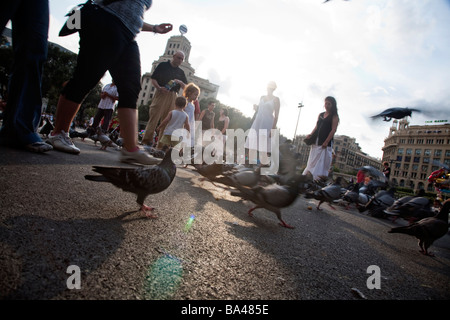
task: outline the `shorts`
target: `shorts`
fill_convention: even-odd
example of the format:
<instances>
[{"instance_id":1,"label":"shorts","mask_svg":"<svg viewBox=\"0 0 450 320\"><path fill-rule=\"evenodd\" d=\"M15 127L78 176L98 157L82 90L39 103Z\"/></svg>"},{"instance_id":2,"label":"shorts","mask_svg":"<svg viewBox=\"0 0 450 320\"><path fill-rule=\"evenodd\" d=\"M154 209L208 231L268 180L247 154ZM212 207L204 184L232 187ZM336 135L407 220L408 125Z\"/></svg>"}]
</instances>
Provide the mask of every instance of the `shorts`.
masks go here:
<instances>
[{"instance_id":1,"label":"shorts","mask_svg":"<svg viewBox=\"0 0 450 320\"><path fill-rule=\"evenodd\" d=\"M117 17L97 6L92 6L87 10L81 10L81 22L79 49L75 70L72 77L61 92L68 100L78 103L82 102L88 94L98 83L108 70L117 87L119 98L118 108L136 108L138 96L141 89L141 70L139 49L133 35Z\"/></svg>"},{"instance_id":2,"label":"shorts","mask_svg":"<svg viewBox=\"0 0 450 320\"><path fill-rule=\"evenodd\" d=\"M167 145L173 147L174 147L180 143L180 141L174 140L176 141L172 141L172 135L163 135L159 143L163 145Z\"/></svg>"}]
</instances>

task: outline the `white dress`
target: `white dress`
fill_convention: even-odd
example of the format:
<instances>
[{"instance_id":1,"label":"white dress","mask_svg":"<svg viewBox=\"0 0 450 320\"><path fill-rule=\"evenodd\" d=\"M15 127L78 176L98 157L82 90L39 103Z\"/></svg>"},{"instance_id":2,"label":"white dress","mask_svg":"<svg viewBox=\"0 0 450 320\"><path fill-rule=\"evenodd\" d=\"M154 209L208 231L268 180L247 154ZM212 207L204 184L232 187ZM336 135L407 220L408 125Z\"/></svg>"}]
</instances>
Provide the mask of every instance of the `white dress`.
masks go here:
<instances>
[{"instance_id":1,"label":"white dress","mask_svg":"<svg viewBox=\"0 0 450 320\"><path fill-rule=\"evenodd\" d=\"M322 148L322 145L317 145L318 137L315 143L311 147L311 148L306 168L304 169L303 174L305 174L309 171L313 176L314 179L316 179L320 176L329 176L329 170L331 166L332 162L332 146L327 146L326 148Z\"/></svg>"},{"instance_id":2,"label":"white dress","mask_svg":"<svg viewBox=\"0 0 450 320\"><path fill-rule=\"evenodd\" d=\"M189 118L190 133L191 143L191 147L194 147L195 135L195 114L194 116L195 111L195 107L190 101L185 108L185 112L186 112Z\"/></svg>"},{"instance_id":3,"label":"white dress","mask_svg":"<svg viewBox=\"0 0 450 320\"><path fill-rule=\"evenodd\" d=\"M261 152L270 152L271 148L271 141L270 136L271 130L273 126L274 117L275 101L275 97L268 101L265 101L263 96L259 103L259 104L256 116L252 125L250 129L254 129L256 136L252 136L251 132L250 130L249 135L246 140L245 147L252 150L257 150Z\"/></svg>"}]
</instances>

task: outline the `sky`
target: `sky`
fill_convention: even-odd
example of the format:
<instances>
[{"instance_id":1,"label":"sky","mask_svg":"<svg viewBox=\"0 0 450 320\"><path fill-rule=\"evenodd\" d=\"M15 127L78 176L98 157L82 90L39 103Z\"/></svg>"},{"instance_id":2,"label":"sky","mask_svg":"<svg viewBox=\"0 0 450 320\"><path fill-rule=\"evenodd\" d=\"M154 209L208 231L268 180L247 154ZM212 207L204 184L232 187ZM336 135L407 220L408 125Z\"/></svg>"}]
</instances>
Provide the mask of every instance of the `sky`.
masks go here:
<instances>
[{"instance_id":1,"label":"sky","mask_svg":"<svg viewBox=\"0 0 450 320\"><path fill-rule=\"evenodd\" d=\"M291 139L297 134L308 134L314 129L318 114L324 110L324 97L331 96L336 97L340 121L336 134L354 137L364 153L381 159L383 145L392 123L369 117L391 107L414 107L424 112L412 114L409 125L424 125L431 120L450 120L450 0L332 0L325 3L321 0L155 0L143 18L150 24L171 23L174 27L170 33L164 35L142 32L136 38L141 51L142 74L151 71L152 63L163 54L167 40L174 35L180 35L179 26L184 24L188 30L185 35L192 45L189 61L196 75L220 86L217 98L221 103L240 110L246 116L253 116L253 107L266 92L267 82L275 81L278 87L274 94L280 98L281 104L278 126L282 135ZM58 38L58 32L65 20L64 15L83 0L50 0L50 21L49 40L78 53L78 34ZM111 79L108 73L102 81L105 85ZM300 102L304 107L298 108Z\"/></svg>"}]
</instances>

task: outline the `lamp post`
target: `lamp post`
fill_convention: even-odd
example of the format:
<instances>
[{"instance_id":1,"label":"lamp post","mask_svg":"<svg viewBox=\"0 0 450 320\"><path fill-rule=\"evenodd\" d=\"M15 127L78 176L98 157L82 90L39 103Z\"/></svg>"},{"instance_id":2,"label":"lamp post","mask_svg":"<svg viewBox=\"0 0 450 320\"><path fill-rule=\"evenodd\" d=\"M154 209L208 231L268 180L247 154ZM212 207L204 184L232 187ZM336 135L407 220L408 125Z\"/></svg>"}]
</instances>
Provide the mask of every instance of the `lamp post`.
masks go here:
<instances>
[{"instance_id":1,"label":"lamp post","mask_svg":"<svg viewBox=\"0 0 450 320\"><path fill-rule=\"evenodd\" d=\"M302 102L300 102L298 106L298 110L299 109L297 122L294 135L293 141L295 141L296 137L297 130L300 114L302 106L303 108L304 106Z\"/></svg>"}]
</instances>

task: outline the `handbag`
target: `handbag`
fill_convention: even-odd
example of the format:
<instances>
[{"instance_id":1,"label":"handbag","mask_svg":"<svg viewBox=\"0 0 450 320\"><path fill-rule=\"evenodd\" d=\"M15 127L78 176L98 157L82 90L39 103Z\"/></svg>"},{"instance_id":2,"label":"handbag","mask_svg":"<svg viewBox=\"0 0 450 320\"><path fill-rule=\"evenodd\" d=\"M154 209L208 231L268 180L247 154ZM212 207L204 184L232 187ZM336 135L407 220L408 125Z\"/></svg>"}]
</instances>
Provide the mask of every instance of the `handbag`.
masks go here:
<instances>
[{"instance_id":1,"label":"handbag","mask_svg":"<svg viewBox=\"0 0 450 320\"><path fill-rule=\"evenodd\" d=\"M313 135L310 136L312 137L306 138L302 141L307 145L311 145L315 143L317 136L316 132L314 132Z\"/></svg>"}]
</instances>

